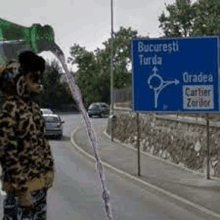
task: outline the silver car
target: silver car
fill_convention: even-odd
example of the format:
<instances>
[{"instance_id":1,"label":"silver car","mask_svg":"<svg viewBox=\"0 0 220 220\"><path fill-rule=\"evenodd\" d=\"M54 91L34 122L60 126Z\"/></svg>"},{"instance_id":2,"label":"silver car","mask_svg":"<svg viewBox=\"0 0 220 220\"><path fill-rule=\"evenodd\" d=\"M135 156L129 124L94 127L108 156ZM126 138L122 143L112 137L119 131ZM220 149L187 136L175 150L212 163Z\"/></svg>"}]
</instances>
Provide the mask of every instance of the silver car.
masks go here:
<instances>
[{"instance_id":1,"label":"silver car","mask_svg":"<svg viewBox=\"0 0 220 220\"><path fill-rule=\"evenodd\" d=\"M59 115L55 114L44 114L43 117L45 121L46 129L46 135L49 136L55 136L59 139L61 139L63 135L63 125L64 121L62 121Z\"/></svg>"},{"instance_id":2,"label":"silver car","mask_svg":"<svg viewBox=\"0 0 220 220\"><path fill-rule=\"evenodd\" d=\"M110 110L109 105L105 103L101 103L97 102L98 103L93 103L89 106L88 111L88 113L89 117L98 116L103 118L104 117L107 115L109 115Z\"/></svg>"}]
</instances>

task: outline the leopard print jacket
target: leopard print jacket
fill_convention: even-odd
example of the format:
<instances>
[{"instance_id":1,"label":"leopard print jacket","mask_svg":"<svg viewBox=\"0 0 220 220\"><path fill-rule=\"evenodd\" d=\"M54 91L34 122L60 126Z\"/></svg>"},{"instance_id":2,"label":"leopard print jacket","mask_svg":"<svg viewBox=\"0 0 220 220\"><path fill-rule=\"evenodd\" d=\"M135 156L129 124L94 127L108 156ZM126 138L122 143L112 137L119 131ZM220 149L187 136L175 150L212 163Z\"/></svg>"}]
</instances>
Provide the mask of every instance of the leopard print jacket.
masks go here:
<instances>
[{"instance_id":1,"label":"leopard print jacket","mask_svg":"<svg viewBox=\"0 0 220 220\"><path fill-rule=\"evenodd\" d=\"M12 191L19 192L28 191L30 192L42 188L48 189L52 186L54 178L54 162L49 143L45 137L45 124L38 105L32 101L27 97L21 97L17 95L11 95L5 99L0 116L0 161L2 169L2 173L1 177L2 183L2 190L8 192ZM12 71L17 71L15 67Z\"/></svg>"}]
</instances>

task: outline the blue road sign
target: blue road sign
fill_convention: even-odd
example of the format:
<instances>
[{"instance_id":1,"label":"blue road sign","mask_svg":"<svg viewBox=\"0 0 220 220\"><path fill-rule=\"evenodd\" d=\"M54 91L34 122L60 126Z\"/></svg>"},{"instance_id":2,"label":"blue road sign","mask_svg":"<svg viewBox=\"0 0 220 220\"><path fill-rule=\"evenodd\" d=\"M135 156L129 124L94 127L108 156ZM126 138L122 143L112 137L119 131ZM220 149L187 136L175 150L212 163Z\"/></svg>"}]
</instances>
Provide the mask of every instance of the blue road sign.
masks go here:
<instances>
[{"instance_id":1,"label":"blue road sign","mask_svg":"<svg viewBox=\"0 0 220 220\"><path fill-rule=\"evenodd\" d=\"M211 37L167 38L154 39L132 38L132 91L133 111L140 112L175 112L179 111L200 113L219 112L220 108L219 103L219 88L220 80L219 73L219 38L216 36L209 36Z\"/></svg>"}]
</instances>

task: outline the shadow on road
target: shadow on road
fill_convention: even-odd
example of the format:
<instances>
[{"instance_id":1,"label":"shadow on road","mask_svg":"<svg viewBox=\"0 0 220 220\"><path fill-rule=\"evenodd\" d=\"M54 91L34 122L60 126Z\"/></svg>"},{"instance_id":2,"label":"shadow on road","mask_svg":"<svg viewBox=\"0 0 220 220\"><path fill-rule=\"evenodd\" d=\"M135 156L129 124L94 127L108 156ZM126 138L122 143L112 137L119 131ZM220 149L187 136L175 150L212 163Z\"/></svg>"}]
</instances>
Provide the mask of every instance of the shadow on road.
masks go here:
<instances>
[{"instance_id":1,"label":"shadow on road","mask_svg":"<svg viewBox=\"0 0 220 220\"><path fill-rule=\"evenodd\" d=\"M51 141L50 140L64 141L70 141L70 137L66 136L62 136L60 139L55 136L49 136L51 137L47 137L47 140Z\"/></svg>"},{"instance_id":2,"label":"shadow on road","mask_svg":"<svg viewBox=\"0 0 220 220\"><path fill-rule=\"evenodd\" d=\"M64 136L59 140L64 141L70 141L70 137L68 136Z\"/></svg>"}]
</instances>

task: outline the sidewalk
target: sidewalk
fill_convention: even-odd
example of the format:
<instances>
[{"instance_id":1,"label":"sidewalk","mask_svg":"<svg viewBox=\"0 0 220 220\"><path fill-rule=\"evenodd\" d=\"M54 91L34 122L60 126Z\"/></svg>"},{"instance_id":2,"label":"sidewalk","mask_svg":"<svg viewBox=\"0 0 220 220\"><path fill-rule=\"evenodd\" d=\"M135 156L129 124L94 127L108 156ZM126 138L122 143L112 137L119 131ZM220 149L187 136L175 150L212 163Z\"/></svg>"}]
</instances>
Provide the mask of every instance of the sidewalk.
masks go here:
<instances>
[{"instance_id":1,"label":"sidewalk","mask_svg":"<svg viewBox=\"0 0 220 220\"><path fill-rule=\"evenodd\" d=\"M93 126L95 130L98 139L100 156L102 161L139 179L143 182L149 183L171 194L181 198L190 202L201 207L206 211L210 210L212 215L212 213L220 218L220 181L216 180L209 180L205 179L205 174L204 176L177 166L175 166L163 160L141 153L141 178L137 174L137 152L117 142L111 142L110 138L104 133L107 125L107 123L97 126ZM86 130L83 126L73 133L73 138L76 145L93 156L93 153L88 138Z\"/></svg>"}]
</instances>

